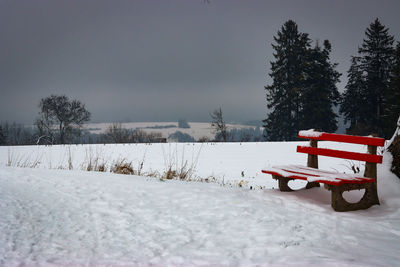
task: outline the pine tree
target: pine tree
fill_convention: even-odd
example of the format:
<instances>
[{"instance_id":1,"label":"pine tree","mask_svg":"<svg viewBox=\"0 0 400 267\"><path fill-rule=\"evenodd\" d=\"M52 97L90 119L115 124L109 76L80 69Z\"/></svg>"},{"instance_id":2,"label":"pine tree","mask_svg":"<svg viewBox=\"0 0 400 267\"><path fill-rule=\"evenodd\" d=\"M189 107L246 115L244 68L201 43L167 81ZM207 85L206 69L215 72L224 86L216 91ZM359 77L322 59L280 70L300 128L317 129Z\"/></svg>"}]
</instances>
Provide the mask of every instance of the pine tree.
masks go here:
<instances>
[{"instance_id":1,"label":"pine tree","mask_svg":"<svg viewBox=\"0 0 400 267\"><path fill-rule=\"evenodd\" d=\"M318 43L314 48L309 50L308 55L309 57L306 72L306 85L303 89L301 96L301 101L300 120L302 129L309 129L313 128L322 131L334 132L337 128L337 115L333 110L333 106L339 105L340 95L336 86L339 81L340 73L335 70L337 65L330 62L331 45L329 41L325 39L322 50Z\"/></svg>"},{"instance_id":2,"label":"pine tree","mask_svg":"<svg viewBox=\"0 0 400 267\"><path fill-rule=\"evenodd\" d=\"M5 145L6 143L6 135L3 129L2 125L0 125L0 145Z\"/></svg>"},{"instance_id":3,"label":"pine tree","mask_svg":"<svg viewBox=\"0 0 400 267\"><path fill-rule=\"evenodd\" d=\"M267 140L292 140L296 138L300 123L299 120L301 90L305 82L304 78L307 56L307 51L310 46L310 40L307 33L299 33L297 24L294 21L290 20L283 25L274 38L275 44L271 44L275 51L274 55L275 61L271 63L271 71L270 75L273 80L272 85L265 87L266 92L267 106L271 111L268 115L267 119L263 120Z\"/></svg>"},{"instance_id":4,"label":"pine tree","mask_svg":"<svg viewBox=\"0 0 400 267\"><path fill-rule=\"evenodd\" d=\"M365 118L368 132L363 133L365 134L376 133L382 137L384 134L384 108L389 80L391 67L393 60L394 51L393 47L394 37L388 34L389 29L382 25L378 19L376 19L365 32L367 39L364 39L362 46L359 49L359 53L361 57L361 67L366 76L365 77L365 101L359 104L368 107L363 115Z\"/></svg>"},{"instance_id":5,"label":"pine tree","mask_svg":"<svg viewBox=\"0 0 400 267\"><path fill-rule=\"evenodd\" d=\"M340 108L340 112L344 115L345 123L350 122L350 125L347 129L347 133L357 135L364 134L366 130L366 119L365 114L367 106L362 104L365 103L365 77L363 76L363 72L360 65L360 58L356 57L352 57L350 69L348 71L348 81L344 92L342 96L342 102Z\"/></svg>"},{"instance_id":6,"label":"pine tree","mask_svg":"<svg viewBox=\"0 0 400 267\"><path fill-rule=\"evenodd\" d=\"M358 50L358 56L353 58L351 67L348 72L348 76L349 80L343 95L343 100L340 111L344 113L345 121L350 121L352 125L347 129L347 133L361 135L366 135L375 133L381 136L385 136L385 118L387 94L391 67L393 60L394 51L393 47L394 37L388 34L389 29L383 25L376 19L365 32L366 37L363 41L362 45Z\"/></svg>"},{"instance_id":7,"label":"pine tree","mask_svg":"<svg viewBox=\"0 0 400 267\"><path fill-rule=\"evenodd\" d=\"M391 73L390 82L386 93L385 114L385 137L390 137L396 129L396 122L400 115L400 41L397 45L395 53L394 61Z\"/></svg>"}]
</instances>

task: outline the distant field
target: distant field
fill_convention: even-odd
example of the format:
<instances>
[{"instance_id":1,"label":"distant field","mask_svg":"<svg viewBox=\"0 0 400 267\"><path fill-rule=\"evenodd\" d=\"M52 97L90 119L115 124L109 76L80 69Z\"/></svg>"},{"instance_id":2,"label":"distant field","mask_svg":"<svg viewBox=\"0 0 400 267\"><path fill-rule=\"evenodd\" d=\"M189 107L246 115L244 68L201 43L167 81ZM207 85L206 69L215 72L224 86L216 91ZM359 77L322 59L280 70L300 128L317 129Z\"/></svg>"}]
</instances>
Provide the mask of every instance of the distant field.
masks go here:
<instances>
[{"instance_id":1,"label":"distant field","mask_svg":"<svg viewBox=\"0 0 400 267\"><path fill-rule=\"evenodd\" d=\"M212 128L210 123L196 122L189 122L190 128L178 128L178 122L130 122L128 123L121 123L122 127L128 129L135 129L139 128L147 132L154 132L161 133L166 139L171 134L177 131L179 131L190 135L197 140L198 139L205 136L211 139L213 139L215 135ZM90 123L83 126L92 133L98 134L100 133L104 133L106 130L113 123ZM243 125L237 124L227 124L228 129L232 129L255 128L254 126ZM171 126L173 125L177 127L163 128L157 129L153 127L160 127Z\"/></svg>"}]
</instances>

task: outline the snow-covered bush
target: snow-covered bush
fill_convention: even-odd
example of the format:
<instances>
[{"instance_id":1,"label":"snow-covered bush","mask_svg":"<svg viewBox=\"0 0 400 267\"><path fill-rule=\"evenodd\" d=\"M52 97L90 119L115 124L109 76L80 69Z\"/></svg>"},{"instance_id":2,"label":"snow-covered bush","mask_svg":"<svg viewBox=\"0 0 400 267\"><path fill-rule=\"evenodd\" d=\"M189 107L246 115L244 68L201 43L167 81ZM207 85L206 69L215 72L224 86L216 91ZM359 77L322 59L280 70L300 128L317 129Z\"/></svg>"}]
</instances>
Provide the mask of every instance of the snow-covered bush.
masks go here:
<instances>
[{"instance_id":1,"label":"snow-covered bush","mask_svg":"<svg viewBox=\"0 0 400 267\"><path fill-rule=\"evenodd\" d=\"M392 165L391 167L391 171L397 175L400 179L400 135L397 135L394 139L391 145L390 145L388 149L391 153L393 157Z\"/></svg>"},{"instance_id":2,"label":"snow-covered bush","mask_svg":"<svg viewBox=\"0 0 400 267\"><path fill-rule=\"evenodd\" d=\"M392 165L391 167L391 171L397 175L400 179L400 116L397 123L397 128L393 136L389 142L388 149L391 153L393 157Z\"/></svg>"}]
</instances>

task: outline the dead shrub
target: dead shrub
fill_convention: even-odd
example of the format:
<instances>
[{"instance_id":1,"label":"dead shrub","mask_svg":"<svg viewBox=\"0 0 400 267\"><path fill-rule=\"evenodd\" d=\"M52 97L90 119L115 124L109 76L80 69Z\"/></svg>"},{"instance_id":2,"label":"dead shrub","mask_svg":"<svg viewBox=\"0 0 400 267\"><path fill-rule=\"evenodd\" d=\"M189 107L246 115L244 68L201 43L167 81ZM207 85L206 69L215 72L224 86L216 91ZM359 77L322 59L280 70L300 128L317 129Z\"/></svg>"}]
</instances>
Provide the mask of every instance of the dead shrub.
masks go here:
<instances>
[{"instance_id":1,"label":"dead shrub","mask_svg":"<svg viewBox=\"0 0 400 267\"><path fill-rule=\"evenodd\" d=\"M122 160L115 162L110 171L114 173L120 174L131 175L135 175L135 170L134 170L131 162L126 162L125 160Z\"/></svg>"},{"instance_id":2,"label":"dead shrub","mask_svg":"<svg viewBox=\"0 0 400 267\"><path fill-rule=\"evenodd\" d=\"M100 163L100 162L99 158L97 158L92 161L91 159L87 164L86 169L86 171L90 171L105 172L106 170L106 164L103 162Z\"/></svg>"},{"instance_id":3,"label":"dead shrub","mask_svg":"<svg viewBox=\"0 0 400 267\"><path fill-rule=\"evenodd\" d=\"M162 148L164 160L165 170L161 178L168 179L177 179L189 181L194 180L194 176L202 147L201 145L199 149L196 153L194 147L193 149L190 162L185 159L185 147L180 151L178 151L178 147L176 144L174 148L169 145L168 147L168 151L165 151L163 145Z\"/></svg>"},{"instance_id":4,"label":"dead shrub","mask_svg":"<svg viewBox=\"0 0 400 267\"><path fill-rule=\"evenodd\" d=\"M191 178L193 170L190 168L188 168L188 163L189 162L185 161L180 168L177 173L177 177L182 180L189 180Z\"/></svg>"},{"instance_id":5,"label":"dead shrub","mask_svg":"<svg viewBox=\"0 0 400 267\"><path fill-rule=\"evenodd\" d=\"M91 147L88 148L90 149L85 149L85 160L81 165L81 169L84 170L89 171L106 172L107 170L106 166L106 162L102 157L102 152L100 151L93 151ZM69 152L69 160L68 158L69 164L69 169L72 169L72 164L71 155Z\"/></svg>"},{"instance_id":6,"label":"dead shrub","mask_svg":"<svg viewBox=\"0 0 400 267\"><path fill-rule=\"evenodd\" d=\"M171 166L170 166L164 174L162 178L167 179L172 179L176 177L177 177L177 173L175 169L174 171Z\"/></svg>"},{"instance_id":7,"label":"dead shrub","mask_svg":"<svg viewBox=\"0 0 400 267\"><path fill-rule=\"evenodd\" d=\"M102 172L106 172L106 167L105 163L103 163L99 164L97 167L96 165L95 171Z\"/></svg>"},{"instance_id":8,"label":"dead shrub","mask_svg":"<svg viewBox=\"0 0 400 267\"><path fill-rule=\"evenodd\" d=\"M92 171L93 170L93 166L91 162L88 162L86 169L86 171Z\"/></svg>"}]
</instances>

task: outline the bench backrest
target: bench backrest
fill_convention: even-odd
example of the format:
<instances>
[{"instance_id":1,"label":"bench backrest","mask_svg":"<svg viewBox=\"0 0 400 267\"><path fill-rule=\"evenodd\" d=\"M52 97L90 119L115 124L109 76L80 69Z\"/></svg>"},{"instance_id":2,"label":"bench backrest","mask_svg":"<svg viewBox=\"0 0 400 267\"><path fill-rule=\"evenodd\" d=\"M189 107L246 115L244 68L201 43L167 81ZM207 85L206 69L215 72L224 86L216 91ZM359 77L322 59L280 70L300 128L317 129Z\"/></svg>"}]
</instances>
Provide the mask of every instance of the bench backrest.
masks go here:
<instances>
[{"instance_id":1,"label":"bench backrest","mask_svg":"<svg viewBox=\"0 0 400 267\"><path fill-rule=\"evenodd\" d=\"M382 156L376 154L376 147L380 146L384 146L385 140L386 139L374 137L358 136L339 134L335 134L329 133L319 132L313 130L309 130L305 131L299 131L298 136L300 138L304 138L313 140L341 142L357 144L367 145L374 148L375 153L361 153L338 150L319 148L315 146L297 146L297 152L309 154L341 158L345 159L356 160L374 163L382 163Z\"/></svg>"}]
</instances>

